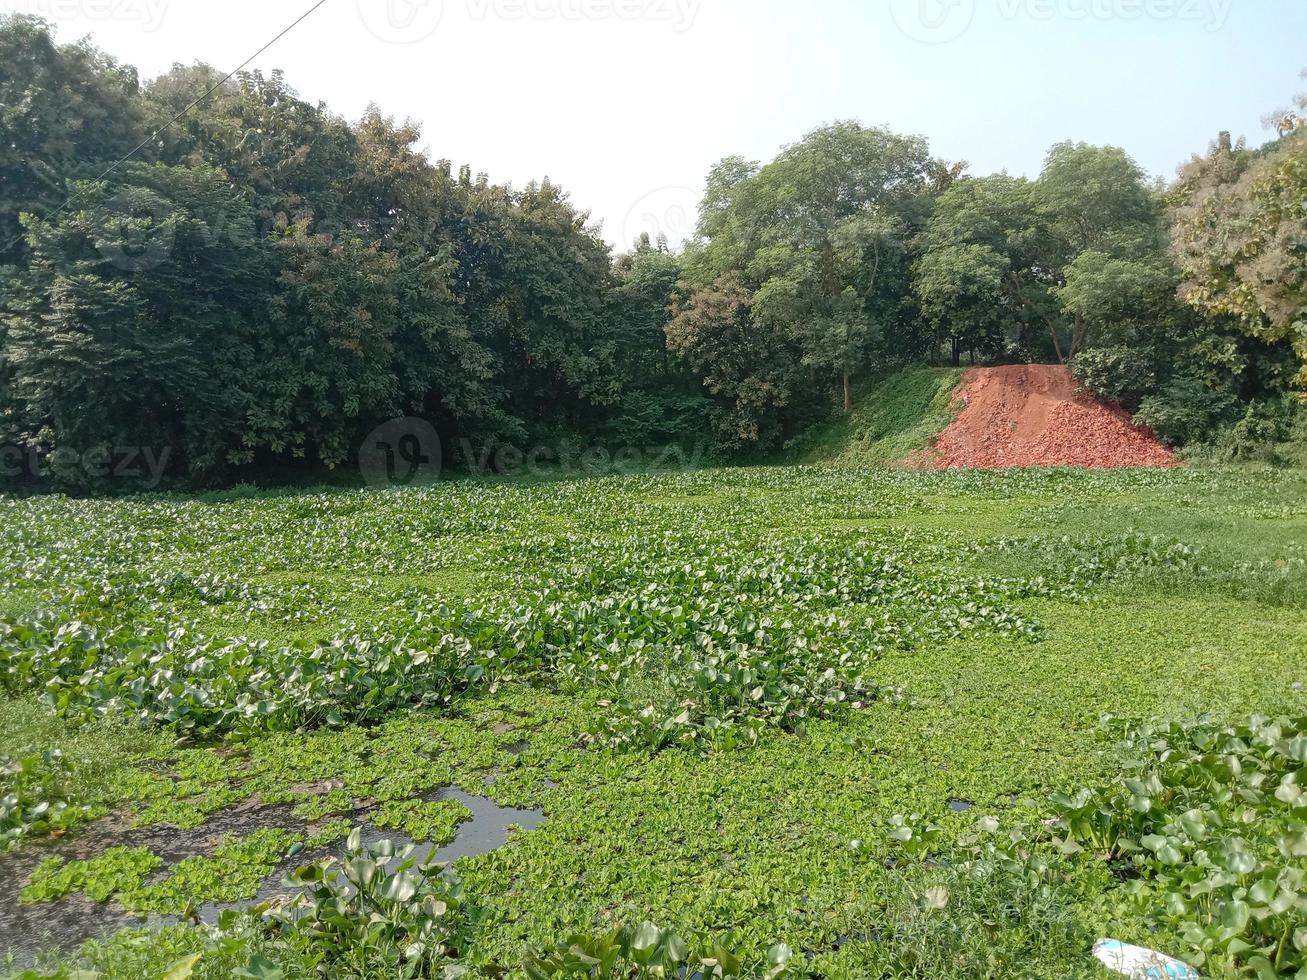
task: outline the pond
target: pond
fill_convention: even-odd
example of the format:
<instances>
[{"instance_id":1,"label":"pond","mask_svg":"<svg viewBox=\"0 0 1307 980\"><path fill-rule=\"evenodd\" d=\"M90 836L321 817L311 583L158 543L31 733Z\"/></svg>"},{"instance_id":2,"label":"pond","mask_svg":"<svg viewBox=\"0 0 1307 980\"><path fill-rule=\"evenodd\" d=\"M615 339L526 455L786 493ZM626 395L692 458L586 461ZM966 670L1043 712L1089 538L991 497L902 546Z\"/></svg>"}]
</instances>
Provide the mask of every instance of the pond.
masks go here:
<instances>
[{"instance_id":1,"label":"pond","mask_svg":"<svg viewBox=\"0 0 1307 980\"><path fill-rule=\"evenodd\" d=\"M186 858L207 852L214 840L225 835L245 835L264 827L280 825L291 816L287 807L256 807L219 813L198 829L186 831L163 827L115 832L111 826L89 831L84 837L46 847L29 847L0 862L0 876L6 884L0 897L0 951L10 952L19 964L30 964L38 952L45 950L73 950L83 942L128 927L162 928L179 920L175 917L133 915L112 901L97 905L78 893L52 903L21 905L19 899L20 889L38 862L54 854L72 860L88 858L113 846L147 847L165 861L159 875ZM501 807L490 800L451 788L423 797L427 802L456 801L471 810L472 818L461 824L454 840L445 846L416 844L414 855L420 861L450 862L487 854L505 845L513 828L532 830L545 820L543 811ZM265 880L254 900L232 904L210 903L197 908L199 920L215 924L223 911L291 897L298 891L281 883L292 870L341 853L344 842L287 859ZM398 850L415 842L400 831L373 827L366 810L358 814L365 844L390 839Z\"/></svg>"}]
</instances>

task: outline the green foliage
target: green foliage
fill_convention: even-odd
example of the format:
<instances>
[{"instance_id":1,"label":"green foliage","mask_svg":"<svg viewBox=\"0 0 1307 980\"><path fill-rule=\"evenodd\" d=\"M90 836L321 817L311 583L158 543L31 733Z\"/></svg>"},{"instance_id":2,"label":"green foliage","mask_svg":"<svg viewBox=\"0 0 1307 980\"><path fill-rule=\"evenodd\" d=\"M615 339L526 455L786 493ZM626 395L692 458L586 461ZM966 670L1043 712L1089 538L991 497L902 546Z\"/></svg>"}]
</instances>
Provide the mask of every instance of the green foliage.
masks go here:
<instances>
[{"instance_id":1,"label":"green foliage","mask_svg":"<svg viewBox=\"0 0 1307 980\"><path fill-rule=\"evenodd\" d=\"M56 901L73 892L82 892L93 902L104 902L121 893L135 893L144 887L145 880L162 864L161 859L145 848L113 848L96 857L86 860L69 862L57 857L46 858L33 873L30 882L22 891L21 900L28 904Z\"/></svg>"},{"instance_id":2,"label":"green foliage","mask_svg":"<svg viewBox=\"0 0 1307 980\"><path fill-rule=\"evenodd\" d=\"M1127 734L1127 774L1101 788L1052 797L1058 824L1069 840L1129 866L1135 874L1124 887L1154 924L1179 937L1187 947L1186 957L1197 966L1222 975L1293 975L1304 963L1303 929L1307 929L1307 888L1302 861L1307 855L1307 798L1300 785L1307 757L1307 719L1254 717L1241 724L1224 725L1205 720L1131 728Z\"/></svg>"},{"instance_id":3,"label":"green foliage","mask_svg":"<svg viewBox=\"0 0 1307 980\"><path fill-rule=\"evenodd\" d=\"M1131 411L1136 411L1146 394L1154 388L1157 378L1147 356L1128 346L1091 348L1078 354L1071 362L1073 372L1078 382L1101 399L1121 405Z\"/></svg>"},{"instance_id":4,"label":"green foliage","mask_svg":"<svg viewBox=\"0 0 1307 980\"><path fill-rule=\"evenodd\" d=\"M7 14L0 18L0 56L6 69L0 81L0 237L0 265L14 261L22 252L20 214L41 213L61 202L61 176L84 161L117 160L136 144L140 115L137 72L84 43L56 45L46 22L32 17Z\"/></svg>"},{"instance_id":5,"label":"green foliage","mask_svg":"<svg viewBox=\"0 0 1307 980\"><path fill-rule=\"evenodd\" d=\"M89 806L70 806L65 797L68 793L68 770L60 750L54 749L17 758L0 755L0 850L8 850L20 838L35 835L60 834L92 814Z\"/></svg>"},{"instance_id":6,"label":"green foliage","mask_svg":"<svg viewBox=\"0 0 1307 980\"><path fill-rule=\"evenodd\" d=\"M795 949L790 968L843 978L905 974L1074 976L1104 934L1179 954L1188 949L1164 921L1156 932L1113 872L1134 873L1123 860L1059 854L1042 822L1052 809L1024 801L1112 782L1123 771L1097 716L1303 714L1304 490L1301 474L1260 470L950 473L815 467L715 471L527 484L475 481L381 493L328 490L92 501L56 497L0 498L0 574L22 600L4 617L11 630L32 614L79 645L85 637L123 681L96 691L99 708L155 690L140 704L195 686L195 717L232 720L231 739L207 739L183 716L117 735L78 690L87 662L68 669L69 716L37 712L34 697L0 711L0 746L12 759L58 747L71 770L68 803L113 809L114 822L76 828L56 852L79 858L145 842L166 861L139 887L91 875L117 902L174 912L217 899L247 901L290 850L335 844L353 825L396 817L443 839L457 810L423 805L450 787L546 817L493 852L458 862L470 900L460 906L456 966L518 970L526 949L543 962L649 920L684 940L689 952L759 974L777 942ZM240 692L196 664L227 647L279 669L344 637L387 637L414 651L469 648L486 673L424 703L415 699L449 681L377 669L349 643L342 688L316 681L309 694L340 692L341 724L295 700L305 689L259 682L258 696L278 705L267 719L222 714ZM153 976L200 952L194 976L310 971L256 912L237 925L92 946L83 962L110 975ZM1011 858L1047 862L1048 873L962 846L971 820L949 811L953 799L1028 831ZM178 633L155 678L115 644ZM691 712L671 738L626 737L625 720L653 705L660 722ZM893 813L926 844L918 861L892 842ZM397 942L370 946L389 964ZM207 840L235 832L220 855ZM383 692L355 714L371 685Z\"/></svg>"},{"instance_id":7,"label":"green foliage","mask_svg":"<svg viewBox=\"0 0 1307 980\"><path fill-rule=\"evenodd\" d=\"M787 451L807 463L825 462L847 465L893 465L928 447L932 439L952 422L955 416L954 390L961 378L961 372L951 369L913 368L896 372L857 390L854 395L852 412L813 429L786 446Z\"/></svg>"},{"instance_id":8,"label":"green foliage","mask_svg":"<svg viewBox=\"0 0 1307 980\"><path fill-rule=\"evenodd\" d=\"M459 801L443 801L429 802L418 800L386 802L372 821L378 829L398 829L415 842L429 842L442 846L455 840L459 825L472 818L472 813Z\"/></svg>"},{"instance_id":9,"label":"green foliage","mask_svg":"<svg viewBox=\"0 0 1307 980\"><path fill-rule=\"evenodd\" d=\"M793 951L782 943L768 949L763 965L747 966L728 948L701 939L690 943L674 932L647 921L637 927L623 927L603 936L575 936L563 942L550 954L527 953L521 966L529 980L546 980L550 978L590 978L661 977L680 974L739 980L746 978L772 980L797 975Z\"/></svg>"},{"instance_id":10,"label":"green foliage","mask_svg":"<svg viewBox=\"0 0 1307 980\"><path fill-rule=\"evenodd\" d=\"M1174 379L1158 392L1143 399L1136 414L1137 420L1151 429L1165 441L1173 445L1181 445L1193 441L1200 442L1212 438L1220 431L1222 424L1237 407L1237 400L1230 392L1211 389L1193 377L1180 377Z\"/></svg>"},{"instance_id":11,"label":"green foliage","mask_svg":"<svg viewBox=\"0 0 1307 980\"><path fill-rule=\"evenodd\" d=\"M57 857L48 858L34 872L30 883L22 892L22 901L29 904L56 901L73 892L82 892L93 902L104 902L112 898L131 911L180 915L204 902L232 902L254 898L260 884L273 872L296 837L278 828L263 828L244 838L224 839L210 856L198 855L184 859L171 867L162 879L153 883L149 880L163 862L146 848L111 848L99 856L85 860L67 862Z\"/></svg>"},{"instance_id":12,"label":"green foliage","mask_svg":"<svg viewBox=\"0 0 1307 980\"><path fill-rule=\"evenodd\" d=\"M58 837L104 814L117 798L116 776L123 770L162 751L162 741L125 726L74 727L55 719L32 698L0 702L0 851L5 851L30 838Z\"/></svg>"},{"instance_id":13,"label":"green foliage","mask_svg":"<svg viewBox=\"0 0 1307 980\"><path fill-rule=\"evenodd\" d=\"M287 881L306 888L301 899L277 919L277 937L297 962L298 972L319 972L338 977L444 977L444 968L464 945L469 921L461 881L453 871L442 866L419 865L410 847L398 851L389 840L363 846L358 829L351 834L339 865L322 863L297 870Z\"/></svg>"},{"instance_id":14,"label":"green foliage","mask_svg":"<svg viewBox=\"0 0 1307 980\"><path fill-rule=\"evenodd\" d=\"M1195 158L1183 171L1174 192L1173 250L1183 274L1182 293L1185 303L1209 317L1233 319L1244 333L1269 342L1292 345L1299 366L1298 382L1307 380L1303 364L1307 359L1307 346L1302 327L1307 305L1307 285L1300 245L1304 232L1303 200L1307 199L1307 126L1302 122L1307 96L1298 96L1296 110L1281 117L1278 140L1256 151L1231 143L1229 133L1223 133L1204 158Z\"/></svg>"},{"instance_id":15,"label":"green foliage","mask_svg":"<svg viewBox=\"0 0 1307 980\"><path fill-rule=\"evenodd\" d=\"M973 244L927 252L919 262L916 286L924 315L934 324L940 337L949 339L953 345L952 363L957 366L961 350L965 350L991 357L1001 352L1001 287L1008 263L989 246Z\"/></svg>"},{"instance_id":16,"label":"green foliage","mask_svg":"<svg viewBox=\"0 0 1307 980\"><path fill-rule=\"evenodd\" d=\"M966 164L932 159L925 140L847 121L817 128L764 164L728 156L709 173L695 238L680 256L646 237L616 259L568 194L547 180L512 189L419 152L420 131L371 107L353 124L299 97L281 73L242 72L228 80L208 65L178 66L148 83L86 43L58 46L44 21L15 15L1 20L0 169L0 480L94 494L154 489L166 481L200 487L285 474L351 469L369 432L392 418L421 417L435 429L446 457L488 462L501 447L557 455L563 442L597 440L631 449L706 443L719 459L766 456L851 404L862 379L917 364L1067 360L1100 347L1132 353L1097 365L1094 386L1125 393L1170 440L1226 457L1280 459L1263 405L1278 405L1302 373L1304 133L1301 108L1279 117L1279 139L1258 152L1222 143L1160 194L1122 148L1058 143L1037 180L964 176Z\"/></svg>"},{"instance_id":17,"label":"green foliage","mask_svg":"<svg viewBox=\"0 0 1307 980\"><path fill-rule=\"evenodd\" d=\"M865 975L888 978L964 978L980 976L1044 976L1091 977L1099 974L1080 958L1096 938L1077 911L1078 893L1067 861L1038 851L1019 831L1002 834L996 817L981 818L975 830L962 836L939 862L923 860L936 849L915 834L906 837L912 822L898 818L889 835L895 861L907 855L911 862L897 871L882 909L862 927L882 932L879 941L863 950Z\"/></svg>"},{"instance_id":18,"label":"green foliage","mask_svg":"<svg viewBox=\"0 0 1307 980\"><path fill-rule=\"evenodd\" d=\"M823 412L822 390L842 385L846 401L853 380L872 367L883 368L920 355L909 341L916 333L909 293L910 243L926 209L929 157L923 140L845 121L815 130L764 167L729 157L709 177L709 194L700 217L700 247L686 258L689 289L667 329L669 349L685 358L728 415L721 426L726 438L768 448Z\"/></svg>"}]
</instances>

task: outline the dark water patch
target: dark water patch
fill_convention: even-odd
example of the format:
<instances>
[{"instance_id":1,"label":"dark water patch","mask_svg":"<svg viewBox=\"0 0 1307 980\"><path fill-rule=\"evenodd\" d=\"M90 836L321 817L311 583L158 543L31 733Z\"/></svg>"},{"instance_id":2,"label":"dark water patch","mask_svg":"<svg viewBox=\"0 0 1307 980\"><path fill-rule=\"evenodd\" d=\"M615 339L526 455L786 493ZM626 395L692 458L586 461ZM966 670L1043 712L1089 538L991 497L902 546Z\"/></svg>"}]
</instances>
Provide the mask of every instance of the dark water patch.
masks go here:
<instances>
[{"instance_id":1,"label":"dark water patch","mask_svg":"<svg viewBox=\"0 0 1307 980\"><path fill-rule=\"evenodd\" d=\"M955 813L965 813L975 808L974 802L959 798L949 798L948 803L951 810Z\"/></svg>"},{"instance_id":2,"label":"dark water patch","mask_svg":"<svg viewBox=\"0 0 1307 980\"><path fill-rule=\"evenodd\" d=\"M188 831L166 826L130 829L111 819L96 824L77 837L50 844L33 844L0 862L0 877L6 884L0 895L0 954L11 953L20 967L32 964L40 951L72 951L87 940L104 937L125 927L163 928L181 921L175 916L137 916L111 901L99 905L76 893L55 902L21 906L18 894L39 862L53 855L70 861L91 859L114 847L147 847L165 862L154 878L167 878L172 866L189 857L210 853L225 836L245 836L266 827L285 827L301 832L311 825L293 815L291 806L249 806L214 814L205 825ZM425 802L456 801L467 807L473 817L459 826L456 838L449 845L418 844L398 830L380 830L368 823L369 807L344 815L362 828L364 844L389 839L400 849L414 843L417 862L449 862L490 853L507 843L512 826L530 831L546 819L542 810L520 810L497 806L493 801L452 788L423 796ZM215 924L224 911L292 898L298 890L284 885L282 879L297 868L343 854L344 842L285 858L250 901L234 903L207 903L196 910L199 921Z\"/></svg>"},{"instance_id":3,"label":"dark water patch","mask_svg":"<svg viewBox=\"0 0 1307 980\"><path fill-rule=\"evenodd\" d=\"M392 840L398 852L411 845L414 849L410 856L420 865L431 862L451 863L462 858L475 857L490 853L507 843L512 827L530 831L545 821L542 810L521 810L499 806L491 800L454 789L446 789L420 798L425 802L457 801L467 807L473 817L459 825L455 840L444 846L418 842L395 828L381 830L368 823L362 823L361 841L366 846L384 840ZM269 876L253 901L229 904L210 903L197 909L201 922L216 923L223 911L291 898L299 891L283 884L282 879L297 868L330 858L343 856L345 846L342 842L310 852L304 852L284 861L274 874ZM386 866L392 870L402 861L397 857Z\"/></svg>"},{"instance_id":4,"label":"dark water patch","mask_svg":"<svg viewBox=\"0 0 1307 980\"><path fill-rule=\"evenodd\" d=\"M534 829L545 821L543 810L522 810L499 806L491 800L471 795L461 790L450 789L441 791L426 798L429 802L446 801L458 801L472 812L472 819L460 825L456 838L450 844L440 847L429 844L416 844L415 854L420 864L428 861L451 862L464 858L481 856L502 847L508 840L511 827L527 830ZM363 832L364 843L373 843L385 839L393 840L398 848L415 842L395 830L382 831L368 825Z\"/></svg>"},{"instance_id":5,"label":"dark water patch","mask_svg":"<svg viewBox=\"0 0 1307 980\"><path fill-rule=\"evenodd\" d=\"M6 885L0 893L0 952L9 951L22 963L30 963L39 951L52 949L69 950L89 939L100 937L125 927L140 926L152 920L131 913L114 902L94 903L81 894L71 894L56 902L22 905L18 896L39 863L53 856L68 862L94 859L112 848L147 848L164 862L151 880L161 880L172 866L190 857L211 853L224 837L245 836L263 828L296 823L290 807L248 804L214 814L200 827L184 830L167 824L132 829L121 818L109 817L86 828L79 834L53 842L34 842L0 861L0 878Z\"/></svg>"}]
</instances>

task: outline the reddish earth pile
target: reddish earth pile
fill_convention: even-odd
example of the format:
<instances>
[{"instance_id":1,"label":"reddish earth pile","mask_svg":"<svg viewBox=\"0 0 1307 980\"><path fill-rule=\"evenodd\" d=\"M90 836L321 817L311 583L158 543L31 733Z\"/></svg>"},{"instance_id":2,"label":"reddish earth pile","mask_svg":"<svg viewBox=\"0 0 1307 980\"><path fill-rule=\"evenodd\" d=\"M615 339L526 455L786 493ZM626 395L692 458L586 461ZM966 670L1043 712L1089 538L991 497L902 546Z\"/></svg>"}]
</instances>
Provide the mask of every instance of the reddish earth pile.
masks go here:
<instances>
[{"instance_id":1,"label":"reddish earth pile","mask_svg":"<svg viewBox=\"0 0 1307 980\"><path fill-rule=\"evenodd\" d=\"M909 463L923 469L1049 467L1116 468L1125 467L1169 467L1177 465L1176 457L1146 428L1136 425L1121 407L1108 405L1079 389L1068 367L1057 365L1020 365L972 370L966 372L956 397L962 405L955 421L936 438L932 448L915 455Z\"/></svg>"}]
</instances>

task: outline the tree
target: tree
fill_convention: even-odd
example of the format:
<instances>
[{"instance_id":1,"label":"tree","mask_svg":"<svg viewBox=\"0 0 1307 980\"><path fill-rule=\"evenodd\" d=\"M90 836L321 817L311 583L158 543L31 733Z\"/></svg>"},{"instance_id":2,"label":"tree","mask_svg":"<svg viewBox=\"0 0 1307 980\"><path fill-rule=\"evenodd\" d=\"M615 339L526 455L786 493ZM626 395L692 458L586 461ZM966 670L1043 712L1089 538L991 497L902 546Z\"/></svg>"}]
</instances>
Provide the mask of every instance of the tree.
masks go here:
<instances>
[{"instance_id":1,"label":"tree","mask_svg":"<svg viewBox=\"0 0 1307 980\"><path fill-rule=\"evenodd\" d=\"M1063 285L1055 291L1063 311L1076 326L1071 351L1080 352L1090 340L1096 345L1119 343L1125 338L1135 336L1166 316L1175 302L1176 274L1165 255L1136 260L1115 258L1100 251L1085 251L1065 268Z\"/></svg>"},{"instance_id":2,"label":"tree","mask_svg":"<svg viewBox=\"0 0 1307 980\"><path fill-rule=\"evenodd\" d=\"M619 380L619 400L613 405L608 427L623 444L641 446L674 440L702 429L706 402L697 379L668 351L666 329L679 295L683 266L681 258L671 253L664 240L655 245L644 233L630 253L618 257L614 264L617 282L609 294L608 335L612 344L612 368Z\"/></svg>"},{"instance_id":3,"label":"tree","mask_svg":"<svg viewBox=\"0 0 1307 980\"><path fill-rule=\"evenodd\" d=\"M924 315L935 325L941 338L950 341L952 364L959 365L961 351L992 353L1001 346L1002 311L1002 285L1009 266L1002 256L988 246L973 243L927 252L919 262L916 284Z\"/></svg>"},{"instance_id":4,"label":"tree","mask_svg":"<svg viewBox=\"0 0 1307 980\"><path fill-rule=\"evenodd\" d=\"M1173 253L1181 268L1183 300L1192 308L1211 317L1233 317L1247 334L1270 343L1292 342L1300 364L1298 384L1307 387L1307 270L1302 243L1307 240L1307 127L1297 113L1282 113L1278 118L1281 137L1257 152L1234 146L1224 133L1205 159L1196 159L1183 172L1175 190L1171 238ZM1307 113L1307 96L1297 103Z\"/></svg>"},{"instance_id":5,"label":"tree","mask_svg":"<svg viewBox=\"0 0 1307 980\"><path fill-rule=\"evenodd\" d=\"M765 320L752 317L752 292L737 274L727 273L710 286L691 291L678 303L666 329L668 348L701 376L706 390L721 401L715 425L726 446L742 443L764 448L772 446L784 426L779 414L791 404L795 393L798 358L789 344Z\"/></svg>"},{"instance_id":6,"label":"tree","mask_svg":"<svg viewBox=\"0 0 1307 980\"><path fill-rule=\"evenodd\" d=\"M1037 204L1033 182L1000 175L962 179L951 186L935 203L923 240L926 255L978 246L985 249L985 269L998 268L995 257L1003 262L995 312L1000 321L991 325L1019 350L1036 357L1054 353L1061 359L1059 336L1066 326L1057 298L1059 246L1047 218ZM946 305L951 294L969 303L975 290L953 293L947 284L951 274L942 269L932 286L931 307L937 321L950 315ZM959 274L972 260L961 254L949 260L932 260L952 266ZM961 319L972 315L965 311L958 311ZM1046 345L1038 340L1043 335L1049 339Z\"/></svg>"},{"instance_id":7,"label":"tree","mask_svg":"<svg viewBox=\"0 0 1307 980\"><path fill-rule=\"evenodd\" d=\"M87 175L88 164L103 162L105 168L123 156L143 138L136 72L87 44L56 45L46 22L19 14L0 16L0 264L18 260L22 247L21 213L46 214L64 201L68 179Z\"/></svg>"},{"instance_id":8,"label":"tree","mask_svg":"<svg viewBox=\"0 0 1307 980\"><path fill-rule=\"evenodd\" d=\"M324 106L303 102L278 71L266 76L259 72L241 72L178 122L160 133L157 158L171 163L192 164L202 162L223 170L249 197L256 211L261 233L298 224L315 231L331 233L352 227L347 198L355 169L355 135L344 120L327 112ZM215 69L201 63L190 67L179 66L146 86L143 104L151 131L160 128L224 77Z\"/></svg>"},{"instance_id":9,"label":"tree","mask_svg":"<svg viewBox=\"0 0 1307 980\"><path fill-rule=\"evenodd\" d=\"M240 438L251 333L259 298L265 295L272 278L271 257L253 234L253 210L220 173L209 168L180 168L136 163L125 166L114 186L106 182L75 182L68 187L73 206L49 220L28 216L25 226L32 259L23 275L16 277L6 316L8 353L14 368L13 394L18 401L28 442L50 447L56 474L71 485L80 481L71 463L89 450L118 446L166 448L195 475L208 472L224 463L226 450Z\"/></svg>"},{"instance_id":10,"label":"tree","mask_svg":"<svg viewBox=\"0 0 1307 980\"><path fill-rule=\"evenodd\" d=\"M868 366L876 341L895 333L895 321L903 312L902 295L909 289L903 256L907 240L924 219L923 197L932 163L924 140L845 122L815 130L763 168L738 158L727 158L711 172L699 227L700 241L687 266L701 285L729 273L754 286L749 306L771 335L789 337L801 351L800 362L817 376L840 381L846 410L851 408L851 376Z\"/></svg>"}]
</instances>

